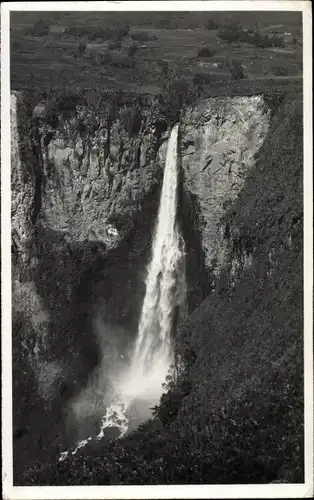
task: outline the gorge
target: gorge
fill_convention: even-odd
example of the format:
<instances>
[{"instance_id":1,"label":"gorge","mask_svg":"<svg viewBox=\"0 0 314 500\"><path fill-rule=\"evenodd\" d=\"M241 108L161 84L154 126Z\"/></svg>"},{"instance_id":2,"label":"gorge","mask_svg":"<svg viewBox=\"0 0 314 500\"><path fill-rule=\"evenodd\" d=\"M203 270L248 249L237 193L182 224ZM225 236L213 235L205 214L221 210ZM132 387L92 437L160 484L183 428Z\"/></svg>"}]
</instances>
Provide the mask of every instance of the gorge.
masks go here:
<instances>
[{"instance_id":1,"label":"gorge","mask_svg":"<svg viewBox=\"0 0 314 500\"><path fill-rule=\"evenodd\" d=\"M140 103L107 95L102 108L84 100L53 111L49 101L33 102L21 93L12 93L12 203L14 462L16 484L152 484L175 482L269 482L278 478L294 482L302 481L302 203L302 100L299 93L275 96L203 97L181 108L179 125L163 116L158 102ZM131 412L135 431L128 434L118 404L136 400ZM59 455L87 436L94 436L79 450L59 463ZM111 403L104 395L115 393L117 388L124 398ZM38 429L32 426L33 415L40 415ZM160 392L170 365L174 367ZM124 462L129 453L133 456L131 465ZM107 424L114 419L119 420L116 427ZM106 414L106 408L112 403L112 411Z\"/></svg>"}]
</instances>

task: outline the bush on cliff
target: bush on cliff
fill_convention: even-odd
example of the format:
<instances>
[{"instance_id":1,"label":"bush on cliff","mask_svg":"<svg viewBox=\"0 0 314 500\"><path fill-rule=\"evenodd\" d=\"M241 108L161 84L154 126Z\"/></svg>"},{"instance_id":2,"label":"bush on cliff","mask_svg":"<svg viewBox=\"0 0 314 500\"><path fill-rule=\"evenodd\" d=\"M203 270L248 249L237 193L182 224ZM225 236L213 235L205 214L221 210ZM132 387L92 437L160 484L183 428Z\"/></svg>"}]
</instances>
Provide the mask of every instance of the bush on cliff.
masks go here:
<instances>
[{"instance_id":1,"label":"bush on cliff","mask_svg":"<svg viewBox=\"0 0 314 500\"><path fill-rule=\"evenodd\" d=\"M142 120L141 113L139 107L135 107L130 109L126 109L122 114L123 124L125 130L128 134L129 138L133 137L139 134L141 128Z\"/></svg>"},{"instance_id":2,"label":"bush on cliff","mask_svg":"<svg viewBox=\"0 0 314 500\"><path fill-rule=\"evenodd\" d=\"M62 95L61 95L57 102L58 109L64 119L70 118L71 117L75 114L77 107L78 106L84 104L85 100L82 95L79 94L75 92L66 92Z\"/></svg>"}]
</instances>

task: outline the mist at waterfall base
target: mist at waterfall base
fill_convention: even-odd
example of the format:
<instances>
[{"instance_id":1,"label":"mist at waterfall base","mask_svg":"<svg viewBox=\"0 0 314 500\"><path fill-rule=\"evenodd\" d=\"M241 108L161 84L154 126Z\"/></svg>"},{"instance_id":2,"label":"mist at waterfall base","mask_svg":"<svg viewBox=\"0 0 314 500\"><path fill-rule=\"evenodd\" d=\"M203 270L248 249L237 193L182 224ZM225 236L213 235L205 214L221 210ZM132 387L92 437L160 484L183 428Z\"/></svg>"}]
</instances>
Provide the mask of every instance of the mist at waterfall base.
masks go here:
<instances>
[{"instance_id":1,"label":"mist at waterfall base","mask_svg":"<svg viewBox=\"0 0 314 500\"><path fill-rule=\"evenodd\" d=\"M171 369L173 361L173 349L172 344L174 329L180 309L184 304L186 289L185 280L184 241L181 237L177 218L178 164L177 154L179 125L175 125L171 132L168 144L157 223L152 245L152 256L147 270L146 289L136 340L126 359L119 357L109 363L111 367L108 377L109 382L104 393L102 373L108 360L109 353L104 352L103 361L90 381L89 385L73 404L73 409L77 418L88 413L98 420L99 412L104 411L96 439L102 439L109 427L118 431L116 437L121 437L151 416L151 408L158 403L163 390L162 386ZM98 338L102 334L106 335L106 328L111 328L97 319ZM89 437L79 442L73 454L93 438Z\"/></svg>"}]
</instances>

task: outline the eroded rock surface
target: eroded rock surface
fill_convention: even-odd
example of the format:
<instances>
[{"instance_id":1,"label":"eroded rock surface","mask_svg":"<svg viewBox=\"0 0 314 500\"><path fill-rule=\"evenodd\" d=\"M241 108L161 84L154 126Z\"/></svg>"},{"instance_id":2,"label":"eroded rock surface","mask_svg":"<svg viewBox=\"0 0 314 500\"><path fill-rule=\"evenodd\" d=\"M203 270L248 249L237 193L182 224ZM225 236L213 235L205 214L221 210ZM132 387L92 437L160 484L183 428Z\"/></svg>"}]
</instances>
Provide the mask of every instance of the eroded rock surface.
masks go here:
<instances>
[{"instance_id":1,"label":"eroded rock surface","mask_svg":"<svg viewBox=\"0 0 314 500\"><path fill-rule=\"evenodd\" d=\"M217 268L220 269L224 262L224 245L219 230L218 224L222 215L235 199L243 186L248 172L256 162L255 156L264 142L268 129L270 116L262 96L253 97L243 97L201 100L194 108L187 110L183 118L182 135L182 163L185 171L186 189L194 193L199 201L203 221L202 234L202 240L206 255L206 263L210 266L213 259L217 259Z\"/></svg>"}]
</instances>

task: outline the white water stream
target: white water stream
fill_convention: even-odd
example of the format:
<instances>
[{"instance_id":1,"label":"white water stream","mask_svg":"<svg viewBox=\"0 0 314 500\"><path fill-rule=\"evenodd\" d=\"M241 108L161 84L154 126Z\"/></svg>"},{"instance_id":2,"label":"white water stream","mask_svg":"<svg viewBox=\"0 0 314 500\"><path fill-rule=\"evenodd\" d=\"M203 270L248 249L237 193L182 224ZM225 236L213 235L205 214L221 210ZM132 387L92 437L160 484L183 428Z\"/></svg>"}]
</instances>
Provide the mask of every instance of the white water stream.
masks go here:
<instances>
[{"instance_id":1,"label":"white water stream","mask_svg":"<svg viewBox=\"0 0 314 500\"><path fill-rule=\"evenodd\" d=\"M142 397L150 397L158 400L162 391L161 385L165 380L172 361L172 348L171 344L173 325L177 308L183 304L185 296L184 245L177 223L177 195L178 185L177 154L178 124L173 129L169 140L156 231L153 243L152 256L146 281L146 292L143 304L138 333L127 380L123 384L123 391L127 399Z\"/></svg>"}]
</instances>

